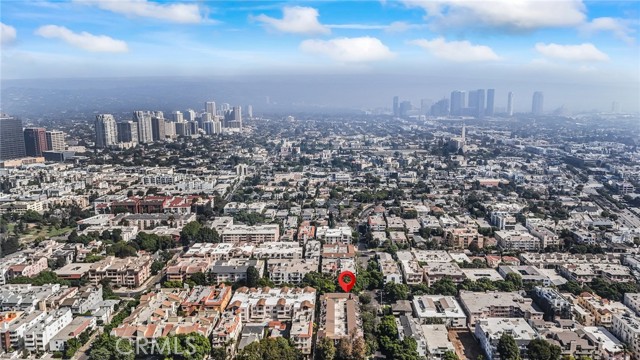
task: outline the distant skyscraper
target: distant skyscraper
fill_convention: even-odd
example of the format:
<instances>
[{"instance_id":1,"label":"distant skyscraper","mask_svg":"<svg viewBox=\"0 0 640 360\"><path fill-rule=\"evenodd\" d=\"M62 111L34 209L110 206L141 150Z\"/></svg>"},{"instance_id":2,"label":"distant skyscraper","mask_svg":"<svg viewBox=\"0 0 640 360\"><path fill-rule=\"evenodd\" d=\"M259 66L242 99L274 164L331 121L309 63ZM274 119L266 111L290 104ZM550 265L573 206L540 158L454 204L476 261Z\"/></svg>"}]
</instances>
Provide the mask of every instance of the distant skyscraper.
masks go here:
<instances>
[{"instance_id":1,"label":"distant skyscraper","mask_svg":"<svg viewBox=\"0 0 640 360\"><path fill-rule=\"evenodd\" d=\"M458 116L463 115L463 110L466 104L466 92L457 90L451 93L450 108L450 114L454 116Z\"/></svg>"},{"instance_id":2,"label":"distant skyscraper","mask_svg":"<svg viewBox=\"0 0 640 360\"><path fill-rule=\"evenodd\" d=\"M172 121L175 122L184 122L184 118L182 112L178 111L174 111L173 113L172 111Z\"/></svg>"},{"instance_id":3,"label":"distant skyscraper","mask_svg":"<svg viewBox=\"0 0 640 360\"><path fill-rule=\"evenodd\" d=\"M477 112L478 100L477 91L475 90L469 90L468 93L468 104L466 110L466 115L473 115Z\"/></svg>"},{"instance_id":4,"label":"distant skyscraper","mask_svg":"<svg viewBox=\"0 0 640 360\"><path fill-rule=\"evenodd\" d=\"M118 144L117 143L117 133L116 122L112 114L100 114L96 116L95 126L96 138L96 148L104 148Z\"/></svg>"},{"instance_id":5,"label":"distant skyscraper","mask_svg":"<svg viewBox=\"0 0 640 360\"><path fill-rule=\"evenodd\" d=\"M213 135L215 132L215 127L214 122L209 120L210 121L204 121L203 123L203 127L202 127L206 135Z\"/></svg>"},{"instance_id":6,"label":"distant skyscraper","mask_svg":"<svg viewBox=\"0 0 640 360\"><path fill-rule=\"evenodd\" d=\"M532 114L535 115L542 115L543 113L543 101L544 99L543 94L541 91L537 91L533 93L532 106Z\"/></svg>"},{"instance_id":7,"label":"distant skyscraper","mask_svg":"<svg viewBox=\"0 0 640 360\"><path fill-rule=\"evenodd\" d=\"M509 116L513 116L514 110L514 103L513 105L514 97L514 93L509 91L508 96L507 109L507 113Z\"/></svg>"},{"instance_id":8,"label":"distant skyscraper","mask_svg":"<svg viewBox=\"0 0 640 360\"><path fill-rule=\"evenodd\" d=\"M485 114L488 116L493 116L495 111L494 109L495 95L495 89L489 89L487 90L486 109Z\"/></svg>"},{"instance_id":9,"label":"distant skyscraper","mask_svg":"<svg viewBox=\"0 0 640 360\"><path fill-rule=\"evenodd\" d=\"M152 124L152 117L158 114L153 114L147 111L135 111L133 114L133 121L137 123L138 137L138 142L142 144L147 144L153 142Z\"/></svg>"},{"instance_id":10,"label":"distant skyscraper","mask_svg":"<svg viewBox=\"0 0 640 360\"><path fill-rule=\"evenodd\" d=\"M432 105L431 108L431 115L434 116L444 116L448 115L450 110L449 99L445 98Z\"/></svg>"},{"instance_id":11,"label":"distant skyscraper","mask_svg":"<svg viewBox=\"0 0 640 360\"><path fill-rule=\"evenodd\" d=\"M253 110L252 105L248 105L247 108L247 115L251 120L253 117Z\"/></svg>"},{"instance_id":12,"label":"distant skyscraper","mask_svg":"<svg viewBox=\"0 0 640 360\"><path fill-rule=\"evenodd\" d=\"M185 121L195 121L196 119L196 113L194 110L190 109L188 109L184 114Z\"/></svg>"},{"instance_id":13,"label":"distant skyscraper","mask_svg":"<svg viewBox=\"0 0 640 360\"><path fill-rule=\"evenodd\" d=\"M398 96L394 96L393 99L393 115L396 117L400 116L399 98Z\"/></svg>"},{"instance_id":14,"label":"distant skyscraper","mask_svg":"<svg viewBox=\"0 0 640 360\"><path fill-rule=\"evenodd\" d=\"M46 128L35 128L28 128L24 129L24 135L25 151L27 156L38 157L43 157L43 152L48 150L46 138Z\"/></svg>"},{"instance_id":15,"label":"distant skyscraper","mask_svg":"<svg viewBox=\"0 0 640 360\"><path fill-rule=\"evenodd\" d=\"M21 120L2 114L0 114L0 160L6 160L25 157L25 145L22 124Z\"/></svg>"},{"instance_id":16,"label":"distant skyscraper","mask_svg":"<svg viewBox=\"0 0 640 360\"><path fill-rule=\"evenodd\" d=\"M484 117L485 113L485 90L483 89L478 89L476 93L477 97L477 106L476 111L474 115L479 118L480 118Z\"/></svg>"},{"instance_id":17,"label":"distant skyscraper","mask_svg":"<svg viewBox=\"0 0 640 360\"><path fill-rule=\"evenodd\" d=\"M227 111L231 110L231 107L229 103L223 103L222 105L221 103L221 107L220 109L223 113Z\"/></svg>"},{"instance_id":18,"label":"distant skyscraper","mask_svg":"<svg viewBox=\"0 0 640 360\"><path fill-rule=\"evenodd\" d=\"M212 117L216 115L216 105L215 101L208 101L210 102L205 102L205 112L211 114L212 116Z\"/></svg>"},{"instance_id":19,"label":"distant skyscraper","mask_svg":"<svg viewBox=\"0 0 640 360\"><path fill-rule=\"evenodd\" d=\"M151 121L152 133L152 137L153 141L164 141L166 136L166 130L165 121L163 118L157 117L152 117Z\"/></svg>"},{"instance_id":20,"label":"distant skyscraper","mask_svg":"<svg viewBox=\"0 0 640 360\"><path fill-rule=\"evenodd\" d=\"M46 136L47 146L49 150L56 151L63 151L66 149L65 138L64 132L55 130L51 131L47 131Z\"/></svg>"},{"instance_id":21,"label":"distant skyscraper","mask_svg":"<svg viewBox=\"0 0 640 360\"><path fill-rule=\"evenodd\" d=\"M421 99L421 115L427 115L429 112L430 114L430 108L433 103L434 102L430 99L428 99L424 98L426 99Z\"/></svg>"},{"instance_id":22,"label":"distant skyscraper","mask_svg":"<svg viewBox=\"0 0 640 360\"><path fill-rule=\"evenodd\" d=\"M125 143L130 143L137 144L139 139L138 132L138 123L131 121L121 122L117 123L117 134L118 142Z\"/></svg>"},{"instance_id":23,"label":"distant skyscraper","mask_svg":"<svg viewBox=\"0 0 640 360\"><path fill-rule=\"evenodd\" d=\"M164 121L165 131L165 137L174 138L175 138L176 134L176 129L175 124L174 122Z\"/></svg>"},{"instance_id":24,"label":"distant skyscraper","mask_svg":"<svg viewBox=\"0 0 640 360\"><path fill-rule=\"evenodd\" d=\"M399 116L402 117L406 117L408 116L410 111L414 108L413 107L410 101L403 101L400 103Z\"/></svg>"},{"instance_id":25,"label":"distant skyscraper","mask_svg":"<svg viewBox=\"0 0 640 360\"><path fill-rule=\"evenodd\" d=\"M621 112L621 108L619 103L617 101L613 101L615 102L612 102L611 111L613 113L619 113Z\"/></svg>"},{"instance_id":26,"label":"distant skyscraper","mask_svg":"<svg viewBox=\"0 0 640 360\"><path fill-rule=\"evenodd\" d=\"M191 134L191 128L188 122L174 122L176 135L181 136L190 136Z\"/></svg>"}]
</instances>

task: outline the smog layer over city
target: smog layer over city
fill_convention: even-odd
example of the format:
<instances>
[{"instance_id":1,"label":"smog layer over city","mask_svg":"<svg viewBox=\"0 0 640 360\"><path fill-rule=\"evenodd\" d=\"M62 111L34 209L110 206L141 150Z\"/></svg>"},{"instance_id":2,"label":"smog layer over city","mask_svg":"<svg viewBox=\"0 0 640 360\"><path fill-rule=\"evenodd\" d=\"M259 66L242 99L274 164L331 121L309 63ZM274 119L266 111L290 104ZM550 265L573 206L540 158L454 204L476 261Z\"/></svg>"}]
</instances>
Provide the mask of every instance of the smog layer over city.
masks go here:
<instances>
[{"instance_id":1,"label":"smog layer over city","mask_svg":"<svg viewBox=\"0 0 640 360\"><path fill-rule=\"evenodd\" d=\"M210 360L627 360L640 359L640 4L635 1L531 0L229 1L109 0L1 1L0 7L0 359L140 360L145 359Z\"/></svg>"}]
</instances>

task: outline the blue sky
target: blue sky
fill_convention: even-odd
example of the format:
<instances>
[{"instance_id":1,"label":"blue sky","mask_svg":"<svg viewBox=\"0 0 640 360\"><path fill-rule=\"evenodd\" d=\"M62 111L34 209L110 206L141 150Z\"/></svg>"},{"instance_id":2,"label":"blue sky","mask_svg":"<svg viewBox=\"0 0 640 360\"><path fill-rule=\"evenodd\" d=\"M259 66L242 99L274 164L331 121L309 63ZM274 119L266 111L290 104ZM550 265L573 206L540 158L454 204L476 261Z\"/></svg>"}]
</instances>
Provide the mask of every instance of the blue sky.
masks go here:
<instances>
[{"instance_id":1,"label":"blue sky","mask_svg":"<svg viewBox=\"0 0 640 360\"><path fill-rule=\"evenodd\" d=\"M517 78L534 86L539 83L558 81L583 87L618 86L623 101L637 107L640 94L640 1L527 0L504 0L300 1L296 2L272 1L215 1L89 0L43 1L1 1L0 6L2 46L0 79L178 75L199 76L215 75L342 74L417 76L451 76L453 86L463 79L486 81L501 78L505 81Z\"/></svg>"},{"instance_id":2,"label":"blue sky","mask_svg":"<svg viewBox=\"0 0 640 360\"><path fill-rule=\"evenodd\" d=\"M519 68L548 67L601 72L638 72L640 4L636 1L602 1L598 2L530 0L462 1L451 0L276 2L263 1L241 2L178 2L160 1L79 0L75 1L2 1L2 78L65 77L111 75L214 75L280 72L338 73L419 71L427 67L462 66L466 68L492 66Z\"/></svg>"}]
</instances>

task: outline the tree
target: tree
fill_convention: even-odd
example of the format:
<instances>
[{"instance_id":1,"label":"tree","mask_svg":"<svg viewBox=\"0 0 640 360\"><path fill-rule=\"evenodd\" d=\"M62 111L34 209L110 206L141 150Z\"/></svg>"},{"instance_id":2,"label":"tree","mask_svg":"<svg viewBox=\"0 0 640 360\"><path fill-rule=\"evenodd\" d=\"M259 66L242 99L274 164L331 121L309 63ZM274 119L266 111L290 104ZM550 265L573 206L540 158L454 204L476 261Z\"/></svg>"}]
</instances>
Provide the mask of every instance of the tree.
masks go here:
<instances>
[{"instance_id":1,"label":"tree","mask_svg":"<svg viewBox=\"0 0 640 360\"><path fill-rule=\"evenodd\" d=\"M320 295L326 293L331 293L336 291L336 282L334 278L329 275L316 272L310 272L304 275L302 286L307 286L315 288Z\"/></svg>"},{"instance_id":2,"label":"tree","mask_svg":"<svg viewBox=\"0 0 640 360\"><path fill-rule=\"evenodd\" d=\"M192 221L185 225L181 231L180 236L182 244L186 246L195 241L196 241L198 233L201 228L201 224L196 221Z\"/></svg>"},{"instance_id":3,"label":"tree","mask_svg":"<svg viewBox=\"0 0 640 360\"><path fill-rule=\"evenodd\" d=\"M505 281L512 283L514 287L518 290L522 289L523 287L523 280L521 275L517 273L513 272L509 273L505 276Z\"/></svg>"},{"instance_id":4,"label":"tree","mask_svg":"<svg viewBox=\"0 0 640 360\"><path fill-rule=\"evenodd\" d=\"M527 354L530 360L559 360L561 355L561 351L560 347L551 344L543 339L533 339L527 346Z\"/></svg>"},{"instance_id":5,"label":"tree","mask_svg":"<svg viewBox=\"0 0 640 360\"><path fill-rule=\"evenodd\" d=\"M352 344L350 339L346 338L341 338L338 343L336 350L336 359L339 360L350 360L352 356L352 351L353 349Z\"/></svg>"},{"instance_id":6,"label":"tree","mask_svg":"<svg viewBox=\"0 0 640 360\"><path fill-rule=\"evenodd\" d=\"M203 286L208 284L207 278L205 274L201 272L199 272L192 274L189 278L189 280L193 282L194 284Z\"/></svg>"},{"instance_id":7,"label":"tree","mask_svg":"<svg viewBox=\"0 0 640 360\"><path fill-rule=\"evenodd\" d=\"M214 360L225 360L227 359L227 355L226 350L224 347L213 347L212 350L211 355L211 359Z\"/></svg>"},{"instance_id":8,"label":"tree","mask_svg":"<svg viewBox=\"0 0 640 360\"><path fill-rule=\"evenodd\" d=\"M315 355L315 359L320 360L334 360L336 355L336 349L334 343L334 341L326 337L324 337L318 341L316 345Z\"/></svg>"},{"instance_id":9,"label":"tree","mask_svg":"<svg viewBox=\"0 0 640 360\"><path fill-rule=\"evenodd\" d=\"M497 350L500 355L500 359L505 360L521 360L520 353L517 343L514 338L508 333L504 332L499 340L497 347Z\"/></svg>"},{"instance_id":10,"label":"tree","mask_svg":"<svg viewBox=\"0 0 640 360\"><path fill-rule=\"evenodd\" d=\"M445 360L459 360L459 358L455 352L451 351L446 351L443 355L442 359Z\"/></svg>"},{"instance_id":11,"label":"tree","mask_svg":"<svg viewBox=\"0 0 640 360\"><path fill-rule=\"evenodd\" d=\"M249 266L247 269L247 273L246 286L247 286L251 288L253 287L257 287L260 279L259 271L253 266Z\"/></svg>"},{"instance_id":12,"label":"tree","mask_svg":"<svg viewBox=\"0 0 640 360\"><path fill-rule=\"evenodd\" d=\"M197 242L210 243L218 243L220 242L220 238L218 232L214 229L213 229L206 227L201 227L199 230L195 241Z\"/></svg>"},{"instance_id":13,"label":"tree","mask_svg":"<svg viewBox=\"0 0 640 360\"><path fill-rule=\"evenodd\" d=\"M282 337L276 338L265 338L257 342L253 342L240 351L236 357L237 360L298 360L301 355L299 351L290 344L288 340Z\"/></svg>"},{"instance_id":14,"label":"tree","mask_svg":"<svg viewBox=\"0 0 640 360\"><path fill-rule=\"evenodd\" d=\"M407 300L409 293L409 289L407 285L394 283L387 283L384 287L384 292L388 300L394 302L398 300Z\"/></svg>"}]
</instances>

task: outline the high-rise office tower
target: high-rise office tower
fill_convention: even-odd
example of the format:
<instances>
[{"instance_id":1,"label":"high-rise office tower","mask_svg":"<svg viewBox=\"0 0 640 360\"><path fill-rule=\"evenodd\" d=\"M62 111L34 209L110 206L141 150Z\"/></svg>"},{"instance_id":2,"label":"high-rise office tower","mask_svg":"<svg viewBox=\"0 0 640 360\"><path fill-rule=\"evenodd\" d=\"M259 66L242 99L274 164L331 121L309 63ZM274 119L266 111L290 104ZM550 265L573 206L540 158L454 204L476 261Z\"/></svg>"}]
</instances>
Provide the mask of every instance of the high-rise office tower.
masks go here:
<instances>
[{"instance_id":1,"label":"high-rise office tower","mask_svg":"<svg viewBox=\"0 0 640 360\"><path fill-rule=\"evenodd\" d=\"M55 130L50 131L46 131L46 136L47 146L49 150L56 151L63 151L66 149L65 138L64 132Z\"/></svg>"},{"instance_id":2,"label":"high-rise office tower","mask_svg":"<svg viewBox=\"0 0 640 360\"><path fill-rule=\"evenodd\" d=\"M214 134L221 134L222 132L222 121L218 120L214 120Z\"/></svg>"},{"instance_id":3,"label":"high-rise office tower","mask_svg":"<svg viewBox=\"0 0 640 360\"><path fill-rule=\"evenodd\" d=\"M485 113L485 90L483 89L478 89L476 93L477 95L477 106L475 114L476 117L480 118L484 117Z\"/></svg>"},{"instance_id":4,"label":"high-rise office tower","mask_svg":"<svg viewBox=\"0 0 640 360\"><path fill-rule=\"evenodd\" d=\"M395 117L399 117L400 115L399 98L398 96L394 96L393 99L393 114Z\"/></svg>"},{"instance_id":5,"label":"high-rise office tower","mask_svg":"<svg viewBox=\"0 0 640 360\"><path fill-rule=\"evenodd\" d=\"M121 122L117 123L117 134L118 142L123 143L128 143L137 144L139 139L138 132L138 123L131 121Z\"/></svg>"},{"instance_id":6,"label":"high-rise office tower","mask_svg":"<svg viewBox=\"0 0 640 360\"><path fill-rule=\"evenodd\" d=\"M400 103L399 116L402 117L407 117L412 109L413 107L410 101L403 101Z\"/></svg>"},{"instance_id":7,"label":"high-rise office tower","mask_svg":"<svg viewBox=\"0 0 640 360\"><path fill-rule=\"evenodd\" d=\"M24 135L25 151L27 156L38 157L43 157L43 152L48 150L46 138L46 129L44 128L32 127L34 128L24 128Z\"/></svg>"},{"instance_id":8,"label":"high-rise office tower","mask_svg":"<svg viewBox=\"0 0 640 360\"><path fill-rule=\"evenodd\" d=\"M431 108L431 115L436 116L444 116L448 115L450 110L450 106L449 99L445 98L432 105Z\"/></svg>"},{"instance_id":9,"label":"high-rise office tower","mask_svg":"<svg viewBox=\"0 0 640 360\"><path fill-rule=\"evenodd\" d=\"M463 115L463 110L466 104L466 92L457 90L451 93L450 106L450 114L454 116L458 116Z\"/></svg>"},{"instance_id":10,"label":"high-rise office tower","mask_svg":"<svg viewBox=\"0 0 640 360\"><path fill-rule=\"evenodd\" d=\"M487 90L486 109L485 114L488 116L492 116L494 115L495 89L489 89Z\"/></svg>"},{"instance_id":11,"label":"high-rise office tower","mask_svg":"<svg viewBox=\"0 0 640 360\"><path fill-rule=\"evenodd\" d=\"M116 122L112 114L100 114L96 116L95 126L96 138L96 148L104 148L118 144L117 143L117 131Z\"/></svg>"},{"instance_id":12,"label":"high-rise office tower","mask_svg":"<svg viewBox=\"0 0 640 360\"><path fill-rule=\"evenodd\" d=\"M164 121L165 133L165 137L174 138L175 138L176 134L176 130L175 123L173 122L168 121Z\"/></svg>"},{"instance_id":13,"label":"high-rise office tower","mask_svg":"<svg viewBox=\"0 0 640 360\"><path fill-rule=\"evenodd\" d=\"M164 141L166 136L166 131L165 120L162 118L156 117L152 117L151 121L152 129L152 137L153 141Z\"/></svg>"},{"instance_id":14,"label":"high-rise office tower","mask_svg":"<svg viewBox=\"0 0 640 360\"><path fill-rule=\"evenodd\" d=\"M541 91L537 91L533 93L532 104L532 114L535 115L542 115L543 113L543 101L544 99L543 94Z\"/></svg>"},{"instance_id":15,"label":"high-rise office tower","mask_svg":"<svg viewBox=\"0 0 640 360\"><path fill-rule=\"evenodd\" d=\"M195 111L191 109L187 109L187 110L184 114L185 121L195 121L196 119L196 115Z\"/></svg>"},{"instance_id":16,"label":"high-rise office tower","mask_svg":"<svg viewBox=\"0 0 640 360\"><path fill-rule=\"evenodd\" d=\"M216 115L216 105L215 101L211 101L209 102L205 102L205 112L211 114L212 116L212 117Z\"/></svg>"},{"instance_id":17,"label":"high-rise office tower","mask_svg":"<svg viewBox=\"0 0 640 360\"><path fill-rule=\"evenodd\" d=\"M138 137L138 142L142 144L153 143L152 122L152 117L158 114L153 114L147 111L135 111L133 114L133 121L137 123Z\"/></svg>"},{"instance_id":18,"label":"high-rise office tower","mask_svg":"<svg viewBox=\"0 0 640 360\"><path fill-rule=\"evenodd\" d=\"M0 114L0 160L7 160L25 157L25 145L22 124L22 120L8 116L4 114Z\"/></svg>"},{"instance_id":19,"label":"high-rise office tower","mask_svg":"<svg viewBox=\"0 0 640 360\"><path fill-rule=\"evenodd\" d=\"M172 111L172 121L175 122L184 122L184 118L182 112L178 111L174 111L173 113Z\"/></svg>"},{"instance_id":20,"label":"high-rise office tower","mask_svg":"<svg viewBox=\"0 0 640 360\"><path fill-rule=\"evenodd\" d=\"M252 105L248 105L247 108L247 115L251 120L253 117L253 110Z\"/></svg>"},{"instance_id":21,"label":"high-rise office tower","mask_svg":"<svg viewBox=\"0 0 640 360\"><path fill-rule=\"evenodd\" d=\"M215 130L215 127L214 122L209 120L210 121L204 121L203 124L202 128L206 135L213 135Z\"/></svg>"},{"instance_id":22,"label":"high-rise office tower","mask_svg":"<svg viewBox=\"0 0 640 360\"><path fill-rule=\"evenodd\" d=\"M234 106L233 110L229 110L225 112L224 123L224 128L235 128L242 129L242 110L240 106Z\"/></svg>"},{"instance_id":23,"label":"high-rise office tower","mask_svg":"<svg viewBox=\"0 0 640 360\"><path fill-rule=\"evenodd\" d=\"M621 108L619 102L615 101L613 101L611 107L611 112L614 113L619 113L621 112Z\"/></svg>"},{"instance_id":24,"label":"high-rise office tower","mask_svg":"<svg viewBox=\"0 0 640 360\"><path fill-rule=\"evenodd\" d=\"M433 104L433 101L430 99L428 99L424 98L426 99L421 99L421 115L425 115L429 114L431 105Z\"/></svg>"},{"instance_id":25,"label":"high-rise office tower","mask_svg":"<svg viewBox=\"0 0 640 360\"><path fill-rule=\"evenodd\" d=\"M187 124L189 124L190 133L193 134L197 134L199 129L200 129L199 123L196 121L188 121Z\"/></svg>"},{"instance_id":26,"label":"high-rise office tower","mask_svg":"<svg viewBox=\"0 0 640 360\"><path fill-rule=\"evenodd\" d=\"M188 122L175 122L173 123L175 127L176 135L181 136L190 136L191 134L191 128Z\"/></svg>"},{"instance_id":27,"label":"high-rise office tower","mask_svg":"<svg viewBox=\"0 0 640 360\"><path fill-rule=\"evenodd\" d=\"M471 90L469 91L468 92L468 107L471 115L477 108L478 100L477 91L475 90Z\"/></svg>"},{"instance_id":28,"label":"high-rise office tower","mask_svg":"<svg viewBox=\"0 0 640 360\"><path fill-rule=\"evenodd\" d=\"M509 92L508 94L507 111L508 116L513 116L514 110L514 102L513 104L514 98L514 94L513 92Z\"/></svg>"},{"instance_id":29,"label":"high-rise office tower","mask_svg":"<svg viewBox=\"0 0 640 360\"><path fill-rule=\"evenodd\" d=\"M201 114L200 118L203 124L204 123L210 121L214 121L212 120L216 117L211 114L207 112Z\"/></svg>"},{"instance_id":30,"label":"high-rise office tower","mask_svg":"<svg viewBox=\"0 0 640 360\"><path fill-rule=\"evenodd\" d=\"M231 110L231 107L229 103L225 103L221 104L220 112L221 111L223 113L227 111Z\"/></svg>"}]
</instances>

